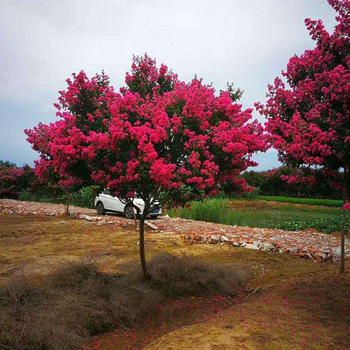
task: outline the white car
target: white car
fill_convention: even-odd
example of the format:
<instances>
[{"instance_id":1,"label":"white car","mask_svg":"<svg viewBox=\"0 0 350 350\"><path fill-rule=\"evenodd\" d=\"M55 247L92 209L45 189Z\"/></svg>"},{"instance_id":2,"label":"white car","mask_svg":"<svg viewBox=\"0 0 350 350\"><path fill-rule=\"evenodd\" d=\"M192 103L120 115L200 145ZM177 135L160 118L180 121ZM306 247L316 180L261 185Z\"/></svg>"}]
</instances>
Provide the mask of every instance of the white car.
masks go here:
<instances>
[{"instance_id":1,"label":"white car","mask_svg":"<svg viewBox=\"0 0 350 350\"><path fill-rule=\"evenodd\" d=\"M111 212L124 213L125 217L129 219L133 219L133 209L130 205L126 205L117 197L112 196L109 190L105 190L95 198L94 204L99 215L103 215L107 212ZM155 218L159 216L162 212L159 202L156 202L156 205L154 209L151 208L151 211L149 215L151 218ZM135 205L140 208L140 212L142 215L144 208L144 201L136 196L134 200Z\"/></svg>"}]
</instances>

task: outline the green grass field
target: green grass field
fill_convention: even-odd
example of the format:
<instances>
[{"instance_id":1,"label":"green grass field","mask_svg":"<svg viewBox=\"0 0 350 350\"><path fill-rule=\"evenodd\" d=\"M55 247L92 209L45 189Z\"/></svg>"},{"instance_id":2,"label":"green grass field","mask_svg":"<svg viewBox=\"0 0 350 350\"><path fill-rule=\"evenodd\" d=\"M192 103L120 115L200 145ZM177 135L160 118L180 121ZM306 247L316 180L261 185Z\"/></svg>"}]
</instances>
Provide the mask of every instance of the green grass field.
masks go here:
<instances>
[{"instance_id":1,"label":"green grass field","mask_svg":"<svg viewBox=\"0 0 350 350\"><path fill-rule=\"evenodd\" d=\"M170 211L169 215L173 217L178 217L195 220L213 222L231 225L270 228L280 228L292 230L303 229L310 227L314 227L323 232L332 232L340 229L342 208L336 207L328 206L287 203L269 200L263 199L244 200L240 199L229 199L221 198L207 199L202 202L192 202L189 208L180 208Z\"/></svg>"},{"instance_id":2,"label":"green grass field","mask_svg":"<svg viewBox=\"0 0 350 350\"><path fill-rule=\"evenodd\" d=\"M303 198L281 197L283 196L257 196L257 199L259 199L267 201L271 201L287 203L300 204L310 205L312 206L317 205L331 207L342 207L343 203L342 200L319 199Z\"/></svg>"}]
</instances>

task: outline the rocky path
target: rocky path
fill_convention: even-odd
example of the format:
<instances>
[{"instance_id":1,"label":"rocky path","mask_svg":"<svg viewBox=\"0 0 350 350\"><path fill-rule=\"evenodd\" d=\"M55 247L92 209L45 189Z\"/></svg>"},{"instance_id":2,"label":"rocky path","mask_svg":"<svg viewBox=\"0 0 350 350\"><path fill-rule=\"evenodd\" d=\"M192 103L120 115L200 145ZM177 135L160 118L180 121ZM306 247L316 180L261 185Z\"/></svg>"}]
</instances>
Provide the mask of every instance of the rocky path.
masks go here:
<instances>
[{"instance_id":1,"label":"rocky path","mask_svg":"<svg viewBox=\"0 0 350 350\"><path fill-rule=\"evenodd\" d=\"M288 231L265 228L258 228L223 225L219 224L174 218L172 219L163 219L157 227L167 231L181 233L184 235L185 242L189 244L228 244L237 247L244 247L248 249L273 251L277 253L282 253L286 252L304 259L314 259L319 262L336 261L340 260L340 237L316 232ZM347 238L346 243L347 258L350 259L350 242Z\"/></svg>"},{"instance_id":2,"label":"rocky path","mask_svg":"<svg viewBox=\"0 0 350 350\"><path fill-rule=\"evenodd\" d=\"M330 235L313 232L295 232L272 229L233 226L189 220L165 216L151 222L157 227L153 227L161 234L172 233L182 234L187 244L226 244L236 247L243 247L254 250L264 250L273 251L277 253L282 253L286 252L304 259L313 259L318 262L335 261L339 260L340 252L340 237L334 235ZM52 216L65 214L65 205L56 204L15 201L17 200L0 199L0 213L19 214L46 215ZM99 225L117 225L123 227L129 227L133 225L132 221L116 215L97 216L95 210L70 206L70 214L78 219L88 220ZM350 259L350 242L348 238L346 242L347 258Z\"/></svg>"}]
</instances>

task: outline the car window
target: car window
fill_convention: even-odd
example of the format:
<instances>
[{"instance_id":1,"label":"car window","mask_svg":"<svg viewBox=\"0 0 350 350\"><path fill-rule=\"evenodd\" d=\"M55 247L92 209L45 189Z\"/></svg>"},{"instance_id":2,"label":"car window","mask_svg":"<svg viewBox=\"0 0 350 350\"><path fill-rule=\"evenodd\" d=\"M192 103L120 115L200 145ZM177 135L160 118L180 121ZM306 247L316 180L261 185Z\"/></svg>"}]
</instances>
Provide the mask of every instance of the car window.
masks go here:
<instances>
[{"instance_id":1,"label":"car window","mask_svg":"<svg viewBox=\"0 0 350 350\"><path fill-rule=\"evenodd\" d=\"M104 189L103 194L107 195L111 195L111 192L109 190L105 190Z\"/></svg>"}]
</instances>

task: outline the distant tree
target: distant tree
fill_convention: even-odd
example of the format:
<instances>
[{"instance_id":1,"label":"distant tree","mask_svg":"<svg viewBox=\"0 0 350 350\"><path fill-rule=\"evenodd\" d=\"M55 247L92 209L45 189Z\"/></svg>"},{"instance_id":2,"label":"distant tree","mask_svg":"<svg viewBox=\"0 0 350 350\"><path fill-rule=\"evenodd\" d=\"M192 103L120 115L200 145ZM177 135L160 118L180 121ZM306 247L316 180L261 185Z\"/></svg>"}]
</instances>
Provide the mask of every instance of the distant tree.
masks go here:
<instances>
[{"instance_id":1,"label":"distant tree","mask_svg":"<svg viewBox=\"0 0 350 350\"><path fill-rule=\"evenodd\" d=\"M147 215L156 208L157 201L161 199L163 204L167 202L185 202L217 193L224 182L234 183L242 192L249 190L245 180L237 177L242 171L257 164L250 159L254 152L261 151L266 148L262 127L257 121L250 122L252 109L242 110L241 106L233 101L239 95L233 88L216 96L213 88L204 84L197 78L188 83L179 81L176 75L163 64L158 69L154 60L146 55L142 57L134 57L131 72L126 75L127 88L121 88L118 94L112 88L106 75L97 75L90 80L83 71L73 77L73 81L67 79L68 89L60 93L57 115L62 119L50 125L41 124L32 130L26 130L28 140L40 154L40 160L36 164L38 176L58 176L65 185L83 184L108 188L126 204L139 209L134 203L135 191L145 202L143 213L140 217L140 256L144 277L148 278L144 248L144 224Z\"/></svg>"},{"instance_id":2,"label":"distant tree","mask_svg":"<svg viewBox=\"0 0 350 350\"><path fill-rule=\"evenodd\" d=\"M0 160L0 168L5 167L9 168L12 167L16 167L16 164L12 162L8 161L4 161Z\"/></svg>"},{"instance_id":3,"label":"distant tree","mask_svg":"<svg viewBox=\"0 0 350 350\"><path fill-rule=\"evenodd\" d=\"M291 58L283 75L287 81L289 89L280 78L276 78L274 84L269 86L268 100L265 106L258 104L261 113L267 117L267 130L271 133L274 146L279 152L279 158L283 163L296 167L313 167L325 170L323 174L328 175L343 169L343 180L341 186L343 190L344 208L349 207L345 205L350 163L350 0L328 0L329 4L337 11L337 24L332 34L327 32L322 22L306 19L305 24L317 46L313 49L305 51L301 56L295 56ZM342 256L340 270L344 273L345 247L345 225L343 224L341 247Z\"/></svg>"},{"instance_id":4,"label":"distant tree","mask_svg":"<svg viewBox=\"0 0 350 350\"><path fill-rule=\"evenodd\" d=\"M34 172L32 168L27 165L23 167L18 167L9 162L4 162L0 167L0 198L8 198L17 199L21 191L26 190L34 179Z\"/></svg>"},{"instance_id":5,"label":"distant tree","mask_svg":"<svg viewBox=\"0 0 350 350\"><path fill-rule=\"evenodd\" d=\"M244 172L242 176L247 182L251 186L257 189L261 195L283 196L317 198L338 199L342 198L342 192L332 187L332 183L338 183L342 176L342 174L336 171L333 175L333 180L331 183L330 178L325 178L323 171L315 169L308 169L296 168L284 166L266 171L256 171L252 170Z\"/></svg>"}]
</instances>

